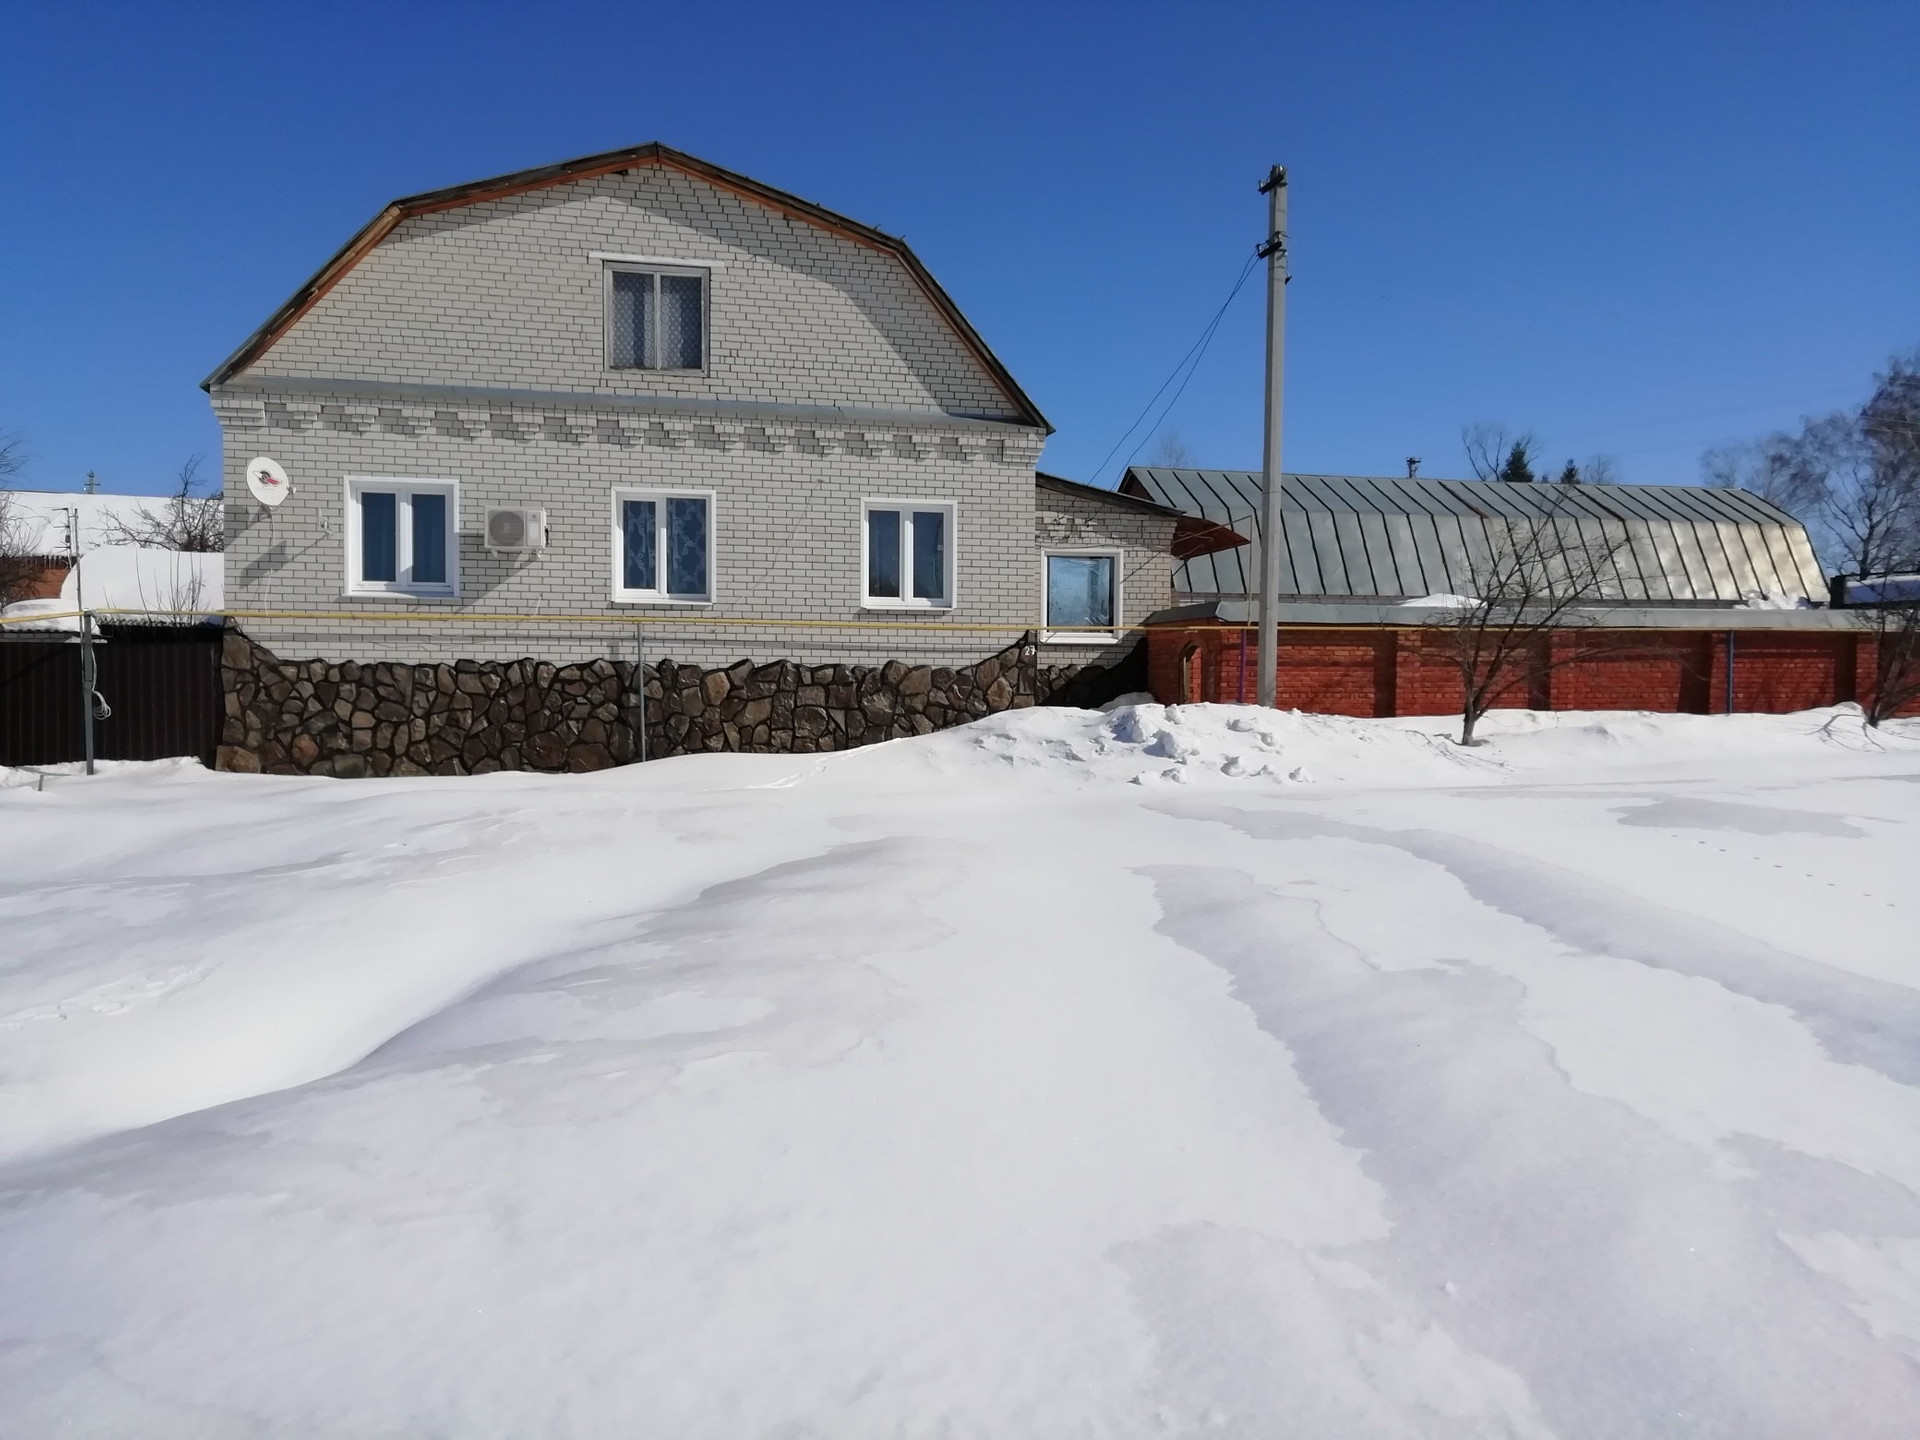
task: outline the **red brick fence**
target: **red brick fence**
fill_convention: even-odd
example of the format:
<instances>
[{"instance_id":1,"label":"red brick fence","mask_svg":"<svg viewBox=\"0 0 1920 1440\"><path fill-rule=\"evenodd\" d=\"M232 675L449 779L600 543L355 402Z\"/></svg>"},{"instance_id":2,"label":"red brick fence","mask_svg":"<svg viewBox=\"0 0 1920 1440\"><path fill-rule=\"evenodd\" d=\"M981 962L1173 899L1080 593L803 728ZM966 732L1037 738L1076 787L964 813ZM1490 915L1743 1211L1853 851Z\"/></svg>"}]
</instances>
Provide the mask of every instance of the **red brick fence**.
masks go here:
<instances>
[{"instance_id":1,"label":"red brick fence","mask_svg":"<svg viewBox=\"0 0 1920 1440\"><path fill-rule=\"evenodd\" d=\"M1621 629L1558 632L1553 643L1595 653L1561 667L1541 666L1517 680L1495 704L1513 708L1719 713L1724 711L1785 712L1869 698L1875 663L1874 637L1850 631ZM1277 700L1282 707L1324 713L1378 717L1459 713L1461 706L1460 681L1443 635L1424 626L1282 626ZM1256 686L1255 631L1236 623L1200 622L1152 627L1147 631L1149 687L1162 704L1195 701L1254 702Z\"/></svg>"}]
</instances>

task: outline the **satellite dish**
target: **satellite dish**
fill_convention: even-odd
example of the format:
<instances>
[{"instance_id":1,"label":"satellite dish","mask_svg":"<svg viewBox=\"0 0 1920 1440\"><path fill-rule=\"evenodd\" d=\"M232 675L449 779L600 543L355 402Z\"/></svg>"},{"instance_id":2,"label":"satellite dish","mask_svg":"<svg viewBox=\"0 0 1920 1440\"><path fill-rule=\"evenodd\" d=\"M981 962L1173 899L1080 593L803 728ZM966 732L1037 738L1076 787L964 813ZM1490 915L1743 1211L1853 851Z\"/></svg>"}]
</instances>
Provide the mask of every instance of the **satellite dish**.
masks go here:
<instances>
[{"instance_id":1,"label":"satellite dish","mask_svg":"<svg viewBox=\"0 0 1920 1440\"><path fill-rule=\"evenodd\" d=\"M283 467L276 460L262 456L249 461L246 468L246 483L251 494L259 503L270 508L278 506L291 492L290 483Z\"/></svg>"}]
</instances>

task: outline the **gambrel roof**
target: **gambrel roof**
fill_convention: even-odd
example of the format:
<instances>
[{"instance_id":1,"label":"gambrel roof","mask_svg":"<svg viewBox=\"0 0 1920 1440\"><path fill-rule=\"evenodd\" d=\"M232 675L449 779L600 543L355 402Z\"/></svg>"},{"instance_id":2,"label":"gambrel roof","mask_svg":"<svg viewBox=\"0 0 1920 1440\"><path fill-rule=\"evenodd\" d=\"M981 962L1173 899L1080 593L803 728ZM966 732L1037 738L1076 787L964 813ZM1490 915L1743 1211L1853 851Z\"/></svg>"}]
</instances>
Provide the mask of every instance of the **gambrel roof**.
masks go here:
<instances>
[{"instance_id":1,"label":"gambrel roof","mask_svg":"<svg viewBox=\"0 0 1920 1440\"><path fill-rule=\"evenodd\" d=\"M1605 536L1623 539L1614 558L1619 600L1629 604L1732 604L1753 593L1825 597L1826 583L1803 526L1780 508L1744 490L1698 486L1517 484L1497 482L1287 474L1282 483L1282 595L1386 599L1471 593L1473 556L1486 554L1512 526L1549 521L1567 528L1570 544ZM1136 467L1127 470L1122 490L1240 530L1252 544L1189 559L1175 574L1175 590L1191 596L1248 596L1258 592L1262 484L1260 472Z\"/></svg>"},{"instance_id":2,"label":"gambrel roof","mask_svg":"<svg viewBox=\"0 0 1920 1440\"><path fill-rule=\"evenodd\" d=\"M904 240L775 188L655 142L403 197L386 206L283 304L201 384L211 391L253 363L406 219L642 167L670 168L898 260L937 312L1005 394L1019 422L1053 432L1050 424Z\"/></svg>"}]
</instances>

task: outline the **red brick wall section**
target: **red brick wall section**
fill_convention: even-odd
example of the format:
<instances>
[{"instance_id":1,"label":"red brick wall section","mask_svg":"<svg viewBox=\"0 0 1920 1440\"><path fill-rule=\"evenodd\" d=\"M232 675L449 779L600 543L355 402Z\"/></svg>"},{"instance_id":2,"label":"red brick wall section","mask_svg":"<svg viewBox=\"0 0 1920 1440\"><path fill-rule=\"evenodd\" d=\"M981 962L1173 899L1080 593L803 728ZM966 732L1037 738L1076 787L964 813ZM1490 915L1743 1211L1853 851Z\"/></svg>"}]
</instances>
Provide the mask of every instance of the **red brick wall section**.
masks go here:
<instances>
[{"instance_id":1,"label":"red brick wall section","mask_svg":"<svg viewBox=\"0 0 1920 1440\"><path fill-rule=\"evenodd\" d=\"M12 557L0 562L0 603L33 599L58 599L70 567L67 562L36 557Z\"/></svg>"},{"instance_id":2,"label":"red brick wall section","mask_svg":"<svg viewBox=\"0 0 1920 1440\"><path fill-rule=\"evenodd\" d=\"M1571 710L1636 710L1704 714L1709 702L1709 680L1716 655L1715 636L1700 633L1610 632L1604 636L1560 636L1555 647L1560 662L1548 677L1552 708Z\"/></svg>"},{"instance_id":3,"label":"red brick wall section","mask_svg":"<svg viewBox=\"0 0 1920 1440\"><path fill-rule=\"evenodd\" d=\"M1727 709L1727 632L1618 631L1561 632L1553 641L1557 665L1515 678L1495 702L1500 707L1709 713ZM1442 637L1409 628L1283 628L1280 637L1279 703L1285 708L1357 716L1455 714L1461 709L1460 679ZM1874 674L1871 637L1747 630L1733 633L1733 709L1777 713L1855 700ZM1199 699L1252 704L1256 694L1256 641L1252 628L1208 623L1148 631L1148 684L1163 704Z\"/></svg>"}]
</instances>

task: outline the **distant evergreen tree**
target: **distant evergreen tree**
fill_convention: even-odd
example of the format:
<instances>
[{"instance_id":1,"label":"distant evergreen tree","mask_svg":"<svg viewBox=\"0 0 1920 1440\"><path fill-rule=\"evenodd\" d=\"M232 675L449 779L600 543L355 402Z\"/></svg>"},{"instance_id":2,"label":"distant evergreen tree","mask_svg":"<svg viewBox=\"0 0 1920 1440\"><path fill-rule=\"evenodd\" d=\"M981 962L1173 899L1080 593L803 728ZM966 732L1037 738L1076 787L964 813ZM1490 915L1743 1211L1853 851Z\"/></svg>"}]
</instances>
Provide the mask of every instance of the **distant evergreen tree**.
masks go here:
<instances>
[{"instance_id":1,"label":"distant evergreen tree","mask_svg":"<svg viewBox=\"0 0 1920 1440\"><path fill-rule=\"evenodd\" d=\"M1513 442L1504 461L1497 474L1497 480L1510 483L1534 483L1537 478L1531 466L1530 442L1524 437Z\"/></svg>"},{"instance_id":2,"label":"distant evergreen tree","mask_svg":"<svg viewBox=\"0 0 1920 1440\"><path fill-rule=\"evenodd\" d=\"M1573 460L1569 458L1558 478L1558 484L1577 485L1582 483L1583 478L1580 470Z\"/></svg>"}]
</instances>

